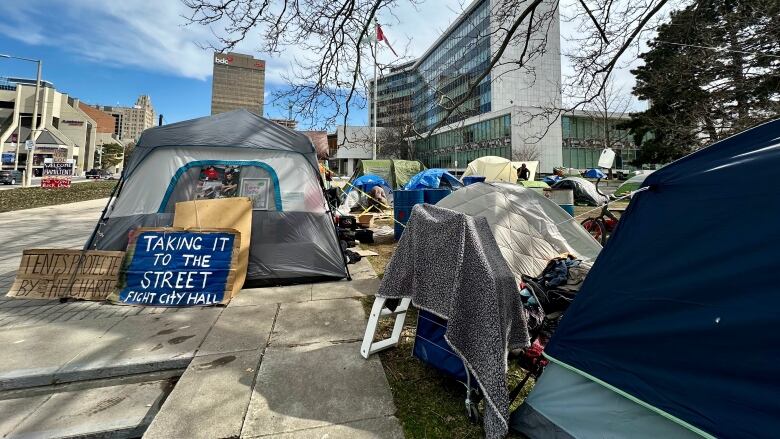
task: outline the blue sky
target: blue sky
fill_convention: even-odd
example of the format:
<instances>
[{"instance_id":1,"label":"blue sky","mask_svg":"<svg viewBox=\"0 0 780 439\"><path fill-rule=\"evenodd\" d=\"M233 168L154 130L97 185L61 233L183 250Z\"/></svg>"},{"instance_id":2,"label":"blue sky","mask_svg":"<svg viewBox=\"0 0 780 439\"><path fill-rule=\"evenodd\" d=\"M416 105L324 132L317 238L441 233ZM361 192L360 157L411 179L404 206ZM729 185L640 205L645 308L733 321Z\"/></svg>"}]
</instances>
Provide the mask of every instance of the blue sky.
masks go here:
<instances>
[{"instance_id":1,"label":"blue sky","mask_svg":"<svg viewBox=\"0 0 780 439\"><path fill-rule=\"evenodd\" d=\"M91 104L114 105L132 105L139 94L149 94L156 111L163 114L167 123L208 115L210 111L211 83L211 53L197 46L212 39L211 30L198 26L184 26L182 15L187 11L178 0L10 0L3 3L3 19L0 23L0 53L43 59L43 78L53 82L58 89ZM406 15L384 19L387 34L396 41L396 47L406 44L411 55L420 55L457 14L459 4L452 0L429 0L423 9L410 9ZM287 116L286 104L276 105L270 102L272 93L285 85L282 77L296 57L310 54L289 52L271 58L253 50L261 44L258 40L245 42L237 51L267 59L265 113L273 117ZM35 64L0 58L0 76L35 77ZM367 124L367 111L351 109L350 124ZM451 3L453 8L441 8Z\"/></svg>"}]
</instances>

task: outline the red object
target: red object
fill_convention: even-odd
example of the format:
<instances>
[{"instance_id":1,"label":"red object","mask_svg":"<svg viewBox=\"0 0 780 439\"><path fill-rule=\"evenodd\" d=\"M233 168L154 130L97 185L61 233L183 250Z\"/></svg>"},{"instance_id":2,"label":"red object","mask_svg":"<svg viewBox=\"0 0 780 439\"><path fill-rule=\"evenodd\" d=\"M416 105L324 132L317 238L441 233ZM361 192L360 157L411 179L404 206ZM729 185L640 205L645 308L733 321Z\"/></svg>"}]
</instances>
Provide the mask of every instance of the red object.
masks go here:
<instances>
[{"instance_id":1,"label":"red object","mask_svg":"<svg viewBox=\"0 0 780 439\"><path fill-rule=\"evenodd\" d=\"M71 179L67 177L44 177L41 182L41 188L67 188L71 187Z\"/></svg>"},{"instance_id":2,"label":"red object","mask_svg":"<svg viewBox=\"0 0 780 439\"><path fill-rule=\"evenodd\" d=\"M377 22L376 27L376 33L377 41L384 41L396 57L398 56L397 54L391 46L387 38L384 34L382 28Z\"/></svg>"},{"instance_id":3,"label":"red object","mask_svg":"<svg viewBox=\"0 0 780 439\"><path fill-rule=\"evenodd\" d=\"M218 180L219 176L218 172L213 168L208 168L204 171L204 175L207 180Z\"/></svg>"}]
</instances>

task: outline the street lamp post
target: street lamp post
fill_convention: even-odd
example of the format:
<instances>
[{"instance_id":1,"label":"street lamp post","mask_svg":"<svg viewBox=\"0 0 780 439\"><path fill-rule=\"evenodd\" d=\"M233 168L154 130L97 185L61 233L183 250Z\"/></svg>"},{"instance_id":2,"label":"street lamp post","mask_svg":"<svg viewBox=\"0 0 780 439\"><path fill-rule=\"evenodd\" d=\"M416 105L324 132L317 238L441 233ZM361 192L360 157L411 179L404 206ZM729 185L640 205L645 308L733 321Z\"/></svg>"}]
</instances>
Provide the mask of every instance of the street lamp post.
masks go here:
<instances>
[{"instance_id":1,"label":"street lamp post","mask_svg":"<svg viewBox=\"0 0 780 439\"><path fill-rule=\"evenodd\" d=\"M40 60L14 56L4 54L0 54L0 58L6 58L22 60L37 63L37 73L35 90L33 116L29 138L34 142L35 138L36 126L40 127L44 121L38 122L38 113L40 96L40 92L42 68L42 61ZM33 158L35 151L35 144L33 144L32 150L27 151L26 165L24 179L24 186L31 186ZM21 139L17 138L17 149L16 154L18 156Z\"/></svg>"}]
</instances>

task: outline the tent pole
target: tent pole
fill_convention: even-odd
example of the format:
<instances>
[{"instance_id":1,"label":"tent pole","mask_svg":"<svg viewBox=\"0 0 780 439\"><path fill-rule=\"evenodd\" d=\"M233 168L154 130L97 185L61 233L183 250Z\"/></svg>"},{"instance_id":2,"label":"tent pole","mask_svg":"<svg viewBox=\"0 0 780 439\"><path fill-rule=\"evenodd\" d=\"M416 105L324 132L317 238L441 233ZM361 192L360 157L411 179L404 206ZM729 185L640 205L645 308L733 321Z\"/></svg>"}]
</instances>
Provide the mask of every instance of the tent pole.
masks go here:
<instances>
[{"instance_id":1,"label":"tent pole","mask_svg":"<svg viewBox=\"0 0 780 439\"><path fill-rule=\"evenodd\" d=\"M89 250L93 243L96 235L104 219L108 209L112 202L119 189L124 183L124 169L122 175L110 194L108 202L107 202L95 227L92 232L91 236L85 244L82 250Z\"/></svg>"}]
</instances>

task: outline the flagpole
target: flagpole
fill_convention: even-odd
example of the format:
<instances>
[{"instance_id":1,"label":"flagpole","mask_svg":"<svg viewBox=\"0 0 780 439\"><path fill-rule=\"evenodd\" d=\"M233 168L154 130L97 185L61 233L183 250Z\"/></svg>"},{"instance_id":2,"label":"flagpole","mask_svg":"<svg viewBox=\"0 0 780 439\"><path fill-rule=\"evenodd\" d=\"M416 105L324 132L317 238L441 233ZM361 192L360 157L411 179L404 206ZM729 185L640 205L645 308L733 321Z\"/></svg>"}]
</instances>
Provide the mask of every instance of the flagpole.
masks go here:
<instances>
[{"instance_id":1,"label":"flagpole","mask_svg":"<svg viewBox=\"0 0 780 439\"><path fill-rule=\"evenodd\" d=\"M376 161L377 155L377 121L378 117L377 110L377 92L378 88L377 75L377 60L378 44L379 42L376 33L376 22L375 26L374 63L374 70L373 93L373 103L372 101L374 119L373 120L373 146L372 159Z\"/></svg>"}]
</instances>

